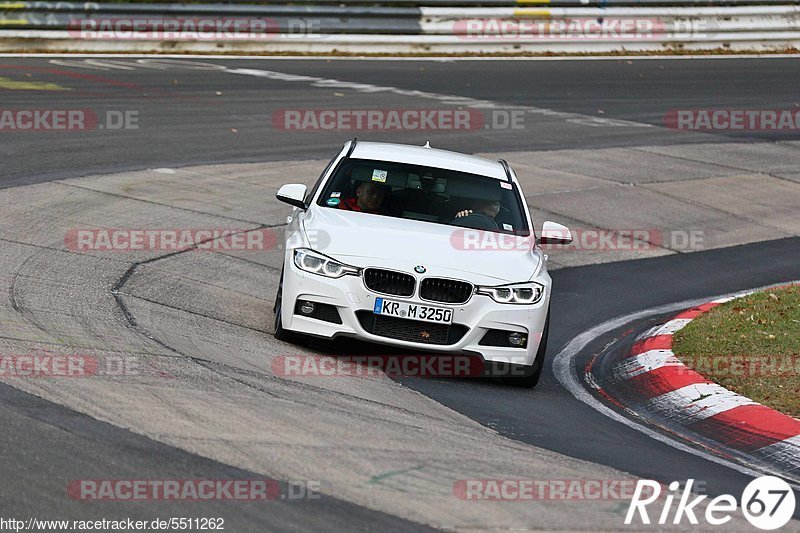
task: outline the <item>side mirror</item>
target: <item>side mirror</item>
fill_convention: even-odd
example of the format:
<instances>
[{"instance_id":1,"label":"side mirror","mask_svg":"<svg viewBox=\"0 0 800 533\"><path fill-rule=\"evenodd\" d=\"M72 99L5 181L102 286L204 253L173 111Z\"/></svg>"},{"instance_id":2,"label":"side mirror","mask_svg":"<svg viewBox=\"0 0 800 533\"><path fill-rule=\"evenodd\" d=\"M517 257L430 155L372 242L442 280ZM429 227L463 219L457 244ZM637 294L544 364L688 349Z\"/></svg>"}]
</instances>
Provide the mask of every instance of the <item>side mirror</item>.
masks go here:
<instances>
[{"instance_id":1,"label":"side mirror","mask_svg":"<svg viewBox=\"0 0 800 533\"><path fill-rule=\"evenodd\" d=\"M300 184L284 184L279 190L276 195L277 199L288 204L305 210L308 207L305 203L305 198L307 191L306 185Z\"/></svg>"},{"instance_id":2,"label":"side mirror","mask_svg":"<svg viewBox=\"0 0 800 533\"><path fill-rule=\"evenodd\" d=\"M539 241L540 244L568 244L572 242L572 236L570 231L567 227L560 224L549 221L545 221L543 225Z\"/></svg>"}]
</instances>

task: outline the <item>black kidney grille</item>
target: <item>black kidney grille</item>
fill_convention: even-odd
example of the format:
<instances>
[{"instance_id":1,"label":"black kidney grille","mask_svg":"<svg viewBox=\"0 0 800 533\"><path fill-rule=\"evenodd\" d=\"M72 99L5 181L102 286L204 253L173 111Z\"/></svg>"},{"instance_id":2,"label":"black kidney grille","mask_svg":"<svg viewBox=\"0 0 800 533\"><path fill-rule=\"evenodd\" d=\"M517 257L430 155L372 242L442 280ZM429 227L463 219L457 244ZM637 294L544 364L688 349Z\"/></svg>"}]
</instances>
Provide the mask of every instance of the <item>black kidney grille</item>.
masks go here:
<instances>
[{"instance_id":1,"label":"black kidney grille","mask_svg":"<svg viewBox=\"0 0 800 533\"><path fill-rule=\"evenodd\" d=\"M425 278L420 285L420 297L426 300L447 303L464 303L470 299L474 289L472 284L462 281L438 278Z\"/></svg>"},{"instance_id":2,"label":"black kidney grille","mask_svg":"<svg viewBox=\"0 0 800 533\"><path fill-rule=\"evenodd\" d=\"M411 275L393 271L374 268L369 268L365 270L363 275L365 284L369 289L380 293L401 296L409 296L413 295L415 286L415 278Z\"/></svg>"}]
</instances>

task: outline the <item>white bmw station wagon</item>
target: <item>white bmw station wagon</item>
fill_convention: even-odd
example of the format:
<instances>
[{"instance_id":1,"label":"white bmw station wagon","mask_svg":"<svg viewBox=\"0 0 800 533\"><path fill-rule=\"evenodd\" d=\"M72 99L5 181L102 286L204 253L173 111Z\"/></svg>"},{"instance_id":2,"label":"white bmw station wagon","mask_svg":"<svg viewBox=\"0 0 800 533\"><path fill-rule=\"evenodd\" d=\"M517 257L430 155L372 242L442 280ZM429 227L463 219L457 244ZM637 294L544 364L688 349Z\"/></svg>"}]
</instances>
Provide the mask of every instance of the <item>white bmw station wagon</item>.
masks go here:
<instances>
[{"instance_id":1,"label":"white bmw station wagon","mask_svg":"<svg viewBox=\"0 0 800 533\"><path fill-rule=\"evenodd\" d=\"M274 310L276 339L292 341L306 335L330 339L342 336L429 352L477 355L489 366L496 363L517 369L514 380L519 385L535 387L542 370L547 341L551 284L540 243L571 243L570 230L558 224L545 221L538 239L516 174L504 160L493 161L425 146L364 142L351 140L329 164L311 190L301 184L282 185L276 198L295 207L288 220L284 264Z\"/></svg>"}]
</instances>

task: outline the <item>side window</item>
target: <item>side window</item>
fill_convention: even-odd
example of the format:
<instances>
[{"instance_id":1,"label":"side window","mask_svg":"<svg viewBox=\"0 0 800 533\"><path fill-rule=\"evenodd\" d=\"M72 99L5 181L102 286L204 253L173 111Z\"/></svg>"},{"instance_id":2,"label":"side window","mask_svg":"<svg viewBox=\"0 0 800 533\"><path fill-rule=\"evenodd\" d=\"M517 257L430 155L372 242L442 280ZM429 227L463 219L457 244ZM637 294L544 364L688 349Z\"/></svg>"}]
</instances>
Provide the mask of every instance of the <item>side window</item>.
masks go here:
<instances>
[{"instance_id":1,"label":"side window","mask_svg":"<svg viewBox=\"0 0 800 533\"><path fill-rule=\"evenodd\" d=\"M325 177L338 157L341 152L337 152L337 153L329 162L326 166L318 179L312 188L308 193L304 201L308 206L312 201L312 200L322 183Z\"/></svg>"}]
</instances>

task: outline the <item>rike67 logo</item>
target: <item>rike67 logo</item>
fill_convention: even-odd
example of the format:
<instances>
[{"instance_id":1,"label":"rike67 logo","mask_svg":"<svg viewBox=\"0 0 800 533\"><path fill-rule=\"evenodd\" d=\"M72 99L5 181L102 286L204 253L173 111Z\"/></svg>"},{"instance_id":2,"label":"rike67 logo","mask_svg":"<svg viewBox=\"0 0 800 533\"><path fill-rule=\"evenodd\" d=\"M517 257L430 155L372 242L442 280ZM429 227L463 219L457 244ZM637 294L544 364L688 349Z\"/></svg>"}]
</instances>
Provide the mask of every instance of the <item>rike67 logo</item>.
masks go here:
<instances>
[{"instance_id":1,"label":"rike67 logo","mask_svg":"<svg viewBox=\"0 0 800 533\"><path fill-rule=\"evenodd\" d=\"M796 502L794 493L790 485L781 478L770 476L762 476L751 481L744 490L739 503L733 495L725 494L716 497L707 503L704 514L705 522L714 526L726 524L731 520L739 504L747 521L756 528L763 530L775 530L787 524L794 514ZM691 493L694 480L689 478L679 496L680 484L676 481L669 485L667 494L660 509L661 486L658 482L650 480L638 480L625 520L625 525L630 525L637 514L642 524L648 525L654 522L660 525L671 523L675 525L681 524L684 516L690 524L697 526L699 510L695 508L708 497L704 495L696 496ZM651 505L650 512L655 511L652 522L647 507ZM673 513L673 502L677 499L677 504Z\"/></svg>"}]
</instances>

